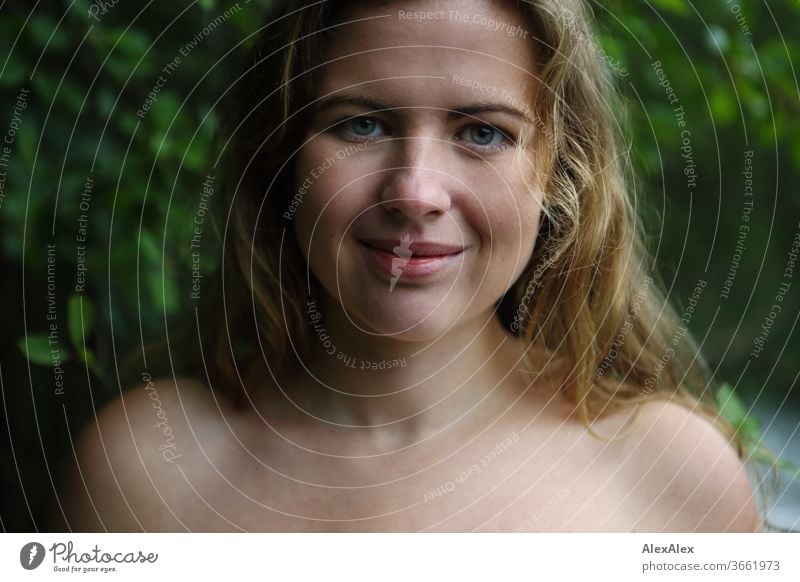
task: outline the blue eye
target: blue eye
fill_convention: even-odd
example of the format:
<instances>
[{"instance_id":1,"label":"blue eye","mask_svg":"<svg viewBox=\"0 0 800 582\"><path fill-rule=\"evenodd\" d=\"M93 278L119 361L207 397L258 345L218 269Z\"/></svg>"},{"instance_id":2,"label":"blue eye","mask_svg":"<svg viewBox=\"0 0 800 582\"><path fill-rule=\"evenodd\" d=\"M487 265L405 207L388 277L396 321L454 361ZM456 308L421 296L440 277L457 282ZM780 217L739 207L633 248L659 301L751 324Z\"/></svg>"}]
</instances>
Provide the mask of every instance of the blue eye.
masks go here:
<instances>
[{"instance_id":1,"label":"blue eye","mask_svg":"<svg viewBox=\"0 0 800 582\"><path fill-rule=\"evenodd\" d=\"M347 139L352 139L357 140L367 138L378 138L383 132L383 124L377 119L370 117L360 116L342 120L339 125L339 132Z\"/></svg>"},{"instance_id":2,"label":"blue eye","mask_svg":"<svg viewBox=\"0 0 800 582\"><path fill-rule=\"evenodd\" d=\"M503 147L508 144L503 142L509 142L509 138L502 132L493 126L486 124L473 124L466 127L462 133L465 136L460 139L465 139L478 146L484 148L497 149Z\"/></svg>"}]
</instances>

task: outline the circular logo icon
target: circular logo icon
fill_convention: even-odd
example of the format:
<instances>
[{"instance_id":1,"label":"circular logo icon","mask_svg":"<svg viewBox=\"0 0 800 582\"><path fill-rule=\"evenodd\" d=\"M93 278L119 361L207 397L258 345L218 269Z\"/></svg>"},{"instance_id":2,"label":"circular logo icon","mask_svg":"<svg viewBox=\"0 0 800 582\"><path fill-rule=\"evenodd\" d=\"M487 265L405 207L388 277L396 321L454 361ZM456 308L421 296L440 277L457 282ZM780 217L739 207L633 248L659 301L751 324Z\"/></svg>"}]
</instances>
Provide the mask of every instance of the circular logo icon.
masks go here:
<instances>
[{"instance_id":1,"label":"circular logo icon","mask_svg":"<svg viewBox=\"0 0 800 582\"><path fill-rule=\"evenodd\" d=\"M42 544L35 542L30 542L23 546L20 552L20 562L23 568L27 570L32 570L41 565L45 557L45 549Z\"/></svg>"}]
</instances>

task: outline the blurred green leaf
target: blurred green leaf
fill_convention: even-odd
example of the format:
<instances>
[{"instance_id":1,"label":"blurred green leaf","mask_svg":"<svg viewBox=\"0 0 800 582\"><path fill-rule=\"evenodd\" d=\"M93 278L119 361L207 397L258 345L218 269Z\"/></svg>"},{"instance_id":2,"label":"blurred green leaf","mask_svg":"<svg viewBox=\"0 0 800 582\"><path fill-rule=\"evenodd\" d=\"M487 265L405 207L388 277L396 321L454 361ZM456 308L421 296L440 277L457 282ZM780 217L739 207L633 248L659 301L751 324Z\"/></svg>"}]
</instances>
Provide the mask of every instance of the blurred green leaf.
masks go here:
<instances>
[{"instance_id":1,"label":"blurred green leaf","mask_svg":"<svg viewBox=\"0 0 800 582\"><path fill-rule=\"evenodd\" d=\"M127 30L123 29L119 29L119 42L117 47L123 54L126 58L138 60L142 57L151 45L149 37L142 31L135 28L128 28Z\"/></svg>"},{"instance_id":2,"label":"blurred green leaf","mask_svg":"<svg viewBox=\"0 0 800 582\"><path fill-rule=\"evenodd\" d=\"M168 276L164 277L149 275L145 280L152 301L160 312L168 314L174 313L178 305L178 293L176 285L172 278Z\"/></svg>"},{"instance_id":3,"label":"blurred green leaf","mask_svg":"<svg viewBox=\"0 0 800 582\"><path fill-rule=\"evenodd\" d=\"M163 254L160 242L156 238L150 230L143 229L139 232L141 253L145 262L155 266L156 265L160 266Z\"/></svg>"},{"instance_id":4,"label":"blurred green leaf","mask_svg":"<svg viewBox=\"0 0 800 582\"><path fill-rule=\"evenodd\" d=\"M18 347L30 362L41 365L52 365L54 358L48 338L45 334L30 334L26 337L23 337L18 340ZM55 358L59 359L63 362L67 359L62 351Z\"/></svg>"},{"instance_id":5,"label":"blurred green leaf","mask_svg":"<svg viewBox=\"0 0 800 582\"><path fill-rule=\"evenodd\" d=\"M720 411L721 416L737 429L744 425L748 416L747 409L728 383L724 383L720 388L717 394L717 405Z\"/></svg>"},{"instance_id":6,"label":"blurred green leaf","mask_svg":"<svg viewBox=\"0 0 800 582\"><path fill-rule=\"evenodd\" d=\"M15 58L12 53L11 58L3 59L6 68L2 69L2 75L0 78L0 84L3 85L16 88L22 83L27 71L29 68L24 55L19 55ZM13 39L17 31L11 25L11 19L6 20L0 19L0 35L8 39ZM3 51L2 54L8 55L8 51ZM11 50L9 45L8 50Z\"/></svg>"},{"instance_id":7,"label":"blurred green leaf","mask_svg":"<svg viewBox=\"0 0 800 582\"><path fill-rule=\"evenodd\" d=\"M717 120L722 123L728 123L734 119L738 112L736 106L733 95L728 88L717 86L711 91L710 98L710 103L712 112Z\"/></svg>"},{"instance_id":8,"label":"blurred green leaf","mask_svg":"<svg viewBox=\"0 0 800 582\"><path fill-rule=\"evenodd\" d=\"M65 49L68 44L68 37L64 28L60 26L56 29L56 22L48 18L39 16L38 18L33 18L28 21L26 32L30 38L34 39L37 43L41 43L39 47L40 50L44 48L44 43L49 42L47 51L54 52Z\"/></svg>"},{"instance_id":9,"label":"blurred green leaf","mask_svg":"<svg viewBox=\"0 0 800 582\"><path fill-rule=\"evenodd\" d=\"M93 374L99 378L103 379L104 375L102 371L97 364L94 354L90 349L82 350L84 349L78 349L78 355L81 361L84 362L87 367Z\"/></svg>"}]
</instances>

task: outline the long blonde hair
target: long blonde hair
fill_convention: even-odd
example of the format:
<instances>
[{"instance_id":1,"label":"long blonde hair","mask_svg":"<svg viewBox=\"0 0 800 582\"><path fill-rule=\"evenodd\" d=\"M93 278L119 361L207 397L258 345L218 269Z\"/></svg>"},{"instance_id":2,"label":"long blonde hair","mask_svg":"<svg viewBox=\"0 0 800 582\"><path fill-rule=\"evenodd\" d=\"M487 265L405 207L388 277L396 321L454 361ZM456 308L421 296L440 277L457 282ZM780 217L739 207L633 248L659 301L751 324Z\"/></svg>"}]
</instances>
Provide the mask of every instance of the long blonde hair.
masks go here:
<instances>
[{"instance_id":1,"label":"long blonde hair","mask_svg":"<svg viewBox=\"0 0 800 582\"><path fill-rule=\"evenodd\" d=\"M498 303L498 315L507 327L548 357L546 363L529 361L531 372L557 377L564 395L573 403L587 428L597 418L650 398L669 398L706 414L743 451L737 434L717 413L705 365L680 316L670 307L653 276L629 191L620 104L611 75L595 43L588 13L581 0L537 0L515 2L531 21L539 70L535 73L541 88L530 108L537 122L532 139L545 198L537 244L527 269ZM283 372L293 350L301 354L309 345L309 327L303 305L309 292L319 295L313 275L307 280L305 263L283 215L295 190L292 155L298 150L307 122L306 106L314 97L314 72L323 61L327 41L347 28L343 17L350 3L333 0L318 2L291 0L280 3L280 12L269 17L238 86L229 132L231 136L225 168L224 306L216 306L205 328L217 343L209 373L216 384L240 402L247 389L242 367L263 360L275 376ZM259 345L260 355L247 349Z\"/></svg>"}]
</instances>

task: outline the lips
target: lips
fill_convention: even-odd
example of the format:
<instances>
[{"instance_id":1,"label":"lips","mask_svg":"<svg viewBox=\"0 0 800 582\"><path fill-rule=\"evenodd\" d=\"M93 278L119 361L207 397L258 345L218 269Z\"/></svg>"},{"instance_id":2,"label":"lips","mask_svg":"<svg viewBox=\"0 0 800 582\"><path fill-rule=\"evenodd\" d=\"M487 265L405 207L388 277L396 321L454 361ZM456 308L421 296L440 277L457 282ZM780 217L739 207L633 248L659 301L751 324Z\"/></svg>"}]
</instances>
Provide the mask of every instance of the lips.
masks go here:
<instances>
[{"instance_id":1,"label":"lips","mask_svg":"<svg viewBox=\"0 0 800 582\"><path fill-rule=\"evenodd\" d=\"M441 257L459 254L464 250L464 246L459 246L427 241L410 241L410 239L367 239L360 241L365 245L372 248L394 254L399 257L404 258Z\"/></svg>"},{"instance_id":2,"label":"lips","mask_svg":"<svg viewBox=\"0 0 800 582\"><path fill-rule=\"evenodd\" d=\"M379 276L390 283L390 292L398 284L402 285L406 282L417 281L421 283L425 281L432 281L434 276L448 272L450 268L457 267L463 258L465 247L430 241L411 241L410 236L402 239L368 239L359 241L369 259L368 263Z\"/></svg>"}]
</instances>

